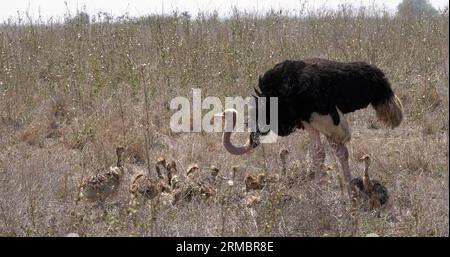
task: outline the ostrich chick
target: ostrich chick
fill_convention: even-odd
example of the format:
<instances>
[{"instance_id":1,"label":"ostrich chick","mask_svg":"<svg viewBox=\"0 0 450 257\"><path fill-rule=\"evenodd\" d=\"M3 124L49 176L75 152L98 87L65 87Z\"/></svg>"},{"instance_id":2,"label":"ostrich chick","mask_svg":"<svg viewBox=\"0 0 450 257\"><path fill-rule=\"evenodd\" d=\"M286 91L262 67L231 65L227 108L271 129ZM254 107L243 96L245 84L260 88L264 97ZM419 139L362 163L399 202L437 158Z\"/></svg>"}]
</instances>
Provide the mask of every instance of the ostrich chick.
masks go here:
<instances>
[{"instance_id":1,"label":"ostrich chick","mask_svg":"<svg viewBox=\"0 0 450 257\"><path fill-rule=\"evenodd\" d=\"M219 170L216 166L212 165L210 167L210 175L207 180L212 186L216 186L217 187L221 185L221 184L225 179L225 178L219 175Z\"/></svg>"},{"instance_id":2,"label":"ostrich chick","mask_svg":"<svg viewBox=\"0 0 450 257\"><path fill-rule=\"evenodd\" d=\"M257 204L261 203L261 195L259 191L251 191L246 194L244 200L243 198L244 203L247 208L252 208L256 206Z\"/></svg>"},{"instance_id":3,"label":"ostrich chick","mask_svg":"<svg viewBox=\"0 0 450 257\"><path fill-rule=\"evenodd\" d=\"M83 183L81 187L80 194L78 200L84 198L90 201L98 201L103 202L107 198L111 196L117 192L119 187L122 176L123 176L124 170L122 159L125 149L121 146L116 148L117 164L111 167L106 171L93 176Z\"/></svg>"},{"instance_id":4,"label":"ostrich chick","mask_svg":"<svg viewBox=\"0 0 450 257\"><path fill-rule=\"evenodd\" d=\"M381 182L377 180L372 180L370 179L368 170L370 165L370 155L365 155L361 158L365 163L365 167L364 176L362 180L365 194L367 195L369 202L369 207L372 211L372 209L379 209L387 203L389 198L387 188L383 186Z\"/></svg>"},{"instance_id":5,"label":"ostrich chick","mask_svg":"<svg viewBox=\"0 0 450 257\"><path fill-rule=\"evenodd\" d=\"M290 152L286 149L281 149L279 153L279 157L281 161L282 165L282 175L285 176L287 175L287 170L286 163L287 157L289 153Z\"/></svg>"},{"instance_id":6,"label":"ostrich chick","mask_svg":"<svg viewBox=\"0 0 450 257\"><path fill-rule=\"evenodd\" d=\"M238 169L238 167L236 166L232 166L231 173L231 179L228 180L227 183L229 186L234 186L235 183L236 173Z\"/></svg>"},{"instance_id":7,"label":"ostrich chick","mask_svg":"<svg viewBox=\"0 0 450 257\"><path fill-rule=\"evenodd\" d=\"M193 190L192 186L188 183L187 183L180 181L177 175L173 175L171 182L172 188L172 194L173 196L172 205L174 205L182 201L186 202L190 202L192 200Z\"/></svg>"},{"instance_id":8,"label":"ostrich chick","mask_svg":"<svg viewBox=\"0 0 450 257\"><path fill-rule=\"evenodd\" d=\"M135 197L139 197L141 196L145 199L152 199L159 195L161 191L162 186L159 182L158 180L150 178L150 177L145 175L145 174L140 173L133 177L131 183L129 192Z\"/></svg>"},{"instance_id":9,"label":"ostrich chick","mask_svg":"<svg viewBox=\"0 0 450 257\"><path fill-rule=\"evenodd\" d=\"M244 179L245 186L246 192L248 192L252 190L262 190L264 187L266 183L266 176L263 174L258 174L257 176L250 174L248 174Z\"/></svg>"},{"instance_id":10,"label":"ostrich chick","mask_svg":"<svg viewBox=\"0 0 450 257\"><path fill-rule=\"evenodd\" d=\"M172 205L182 202L191 202L194 192L197 187L196 177L199 169L198 165L194 163L189 166L186 172L187 181L181 181L176 174L171 179L172 194L173 196Z\"/></svg>"},{"instance_id":11,"label":"ostrich chick","mask_svg":"<svg viewBox=\"0 0 450 257\"><path fill-rule=\"evenodd\" d=\"M207 199L209 198L215 194L214 190L207 179L206 180L201 178L201 174L199 173L200 169L198 165L197 164L193 164L191 165L190 165L186 173L187 177L187 181L189 185L192 192L192 196L194 196L199 197L203 199ZM214 167L213 166L212 172L212 176L216 175L217 176L218 169Z\"/></svg>"},{"instance_id":12,"label":"ostrich chick","mask_svg":"<svg viewBox=\"0 0 450 257\"><path fill-rule=\"evenodd\" d=\"M155 165L157 174L157 178L152 177L151 174L146 174L142 172L135 175L131 180L131 184L129 190L132 195L136 198L141 197L145 200L151 200L158 196L163 192L171 192L170 188L164 180L164 177L160 168L161 166L165 168L165 158L159 157Z\"/></svg>"},{"instance_id":13,"label":"ostrich chick","mask_svg":"<svg viewBox=\"0 0 450 257\"><path fill-rule=\"evenodd\" d=\"M156 165L155 163L155 168L158 178L163 179L164 179L163 175L161 174L163 173L161 168L167 169L166 168L166 159L163 157L159 157L157 160Z\"/></svg>"},{"instance_id":14,"label":"ostrich chick","mask_svg":"<svg viewBox=\"0 0 450 257\"><path fill-rule=\"evenodd\" d=\"M210 178L213 183L217 180L219 172L219 170L216 166L212 165L210 167Z\"/></svg>"},{"instance_id":15,"label":"ostrich chick","mask_svg":"<svg viewBox=\"0 0 450 257\"><path fill-rule=\"evenodd\" d=\"M363 178L359 177L356 177L351 180L349 184L351 193L352 202L354 205L361 204L365 205L366 204L370 211L374 209L379 210L387 203L389 198L387 189L382 185L380 181L376 180L371 180L369 174L370 158L368 155L364 155L360 160L365 162L365 169Z\"/></svg>"},{"instance_id":16,"label":"ostrich chick","mask_svg":"<svg viewBox=\"0 0 450 257\"><path fill-rule=\"evenodd\" d=\"M198 165L194 163L195 164L191 164L188 168L186 172L186 175L189 179L189 177L193 177L198 174L199 169L200 169Z\"/></svg>"},{"instance_id":17,"label":"ostrich chick","mask_svg":"<svg viewBox=\"0 0 450 257\"><path fill-rule=\"evenodd\" d=\"M166 167L167 173L167 175L168 185L171 186L172 176L173 178L174 174L177 174L177 167L175 161L172 160L172 161L168 163Z\"/></svg>"}]
</instances>

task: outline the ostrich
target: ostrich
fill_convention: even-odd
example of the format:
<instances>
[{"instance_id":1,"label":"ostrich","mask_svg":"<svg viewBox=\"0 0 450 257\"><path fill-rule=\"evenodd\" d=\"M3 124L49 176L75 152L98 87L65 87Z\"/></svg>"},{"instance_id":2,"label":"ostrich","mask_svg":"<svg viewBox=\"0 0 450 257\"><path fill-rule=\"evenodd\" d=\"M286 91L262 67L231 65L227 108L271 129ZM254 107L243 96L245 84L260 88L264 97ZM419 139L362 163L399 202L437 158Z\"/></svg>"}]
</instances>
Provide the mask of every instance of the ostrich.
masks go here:
<instances>
[{"instance_id":1,"label":"ostrich","mask_svg":"<svg viewBox=\"0 0 450 257\"><path fill-rule=\"evenodd\" d=\"M403 118L401 101L394 93L388 80L380 69L372 65L362 62L343 63L319 58L295 61L287 60L277 64L259 77L258 89L255 88L256 98L261 98L278 97L278 128L274 133L282 137L287 136L297 129L305 129L312 143L309 154L312 158L312 166L311 171L315 173L316 180L320 180L324 172L325 151L319 134L325 135L339 160L345 181L347 185L353 179L348 162L349 154L345 144L350 141L351 134L349 125L344 115L367 107L370 103L375 110L377 118L392 128L398 127ZM235 155L242 155L259 146L259 137L263 134L258 124L255 132L251 132L248 140L244 146L236 146L231 143L231 132L224 132L222 137L223 145L228 152ZM237 112L233 109L228 109L216 116L221 116L224 122L230 122L225 117L232 117L233 125L235 125ZM263 107L256 104L256 114L265 107L266 120L270 120L270 103Z\"/></svg>"},{"instance_id":2,"label":"ostrich","mask_svg":"<svg viewBox=\"0 0 450 257\"><path fill-rule=\"evenodd\" d=\"M166 169L166 159L163 157L159 157L156 162L155 167L158 178L163 179L165 178L163 177L161 167L165 169Z\"/></svg>"},{"instance_id":3,"label":"ostrich","mask_svg":"<svg viewBox=\"0 0 450 257\"><path fill-rule=\"evenodd\" d=\"M211 174L210 172L210 178L213 183L217 180L219 172L219 170L216 166L212 165L210 167Z\"/></svg>"},{"instance_id":4,"label":"ostrich","mask_svg":"<svg viewBox=\"0 0 450 257\"><path fill-rule=\"evenodd\" d=\"M186 202L190 202L192 200L193 192L193 188L191 184L180 180L177 175L174 175L171 180L172 190L173 199L172 200L172 205L174 205L182 201Z\"/></svg>"},{"instance_id":5,"label":"ostrich","mask_svg":"<svg viewBox=\"0 0 450 257\"><path fill-rule=\"evenodd\" d=\"M365 165L364 175L363 178L359 177L356 177L351 180L350 185L352 195L352 199L353 205L362 204L366 206L370 210L376 210L379 217L380 213L380 210L388 203L389 197L387 189L378 180L374 180L370 179L369 172L368 170L370 165L370 156L365 155L359 160L364 161Z\"/></svg>"},{"instance_id":6,"label":"ostrich","mask_svg":"<svg viewBox=\"0 0 450 257\"><path fill-rule=\"evenodd\" d=\"M212 185L216 186L220 186L222 182L223 182L225 178L220 175L219 174L219 170L216 166L212 165L210 167L210 175L207 179L207 182Z\"/></svg>"},{"instance_id":7,"label":"ostrich","mask_svg":"<svg viewBox=\"0 0 450 257\"><path fill-rule=\"evenodd\" d=\"M195 180L196 179L193 179L198 177L198 172L200 169L198 165L199 164L193 163L195 164L191 164L188 168L186 172L186 174L187 178L191 180Z\"/></svg>"},{"instance_id":8,"label":"ostrich","mask_svg":"<svg viewBox=\"0 0 450 257\"><path fill-rule=\"evenodd\" d=\"M177 173L177 169L176 162L172 160L172 161L169 162L166 167L167 170L171 172L169 173Z\"/></svg>"},{"instance_id":9,"label":"ostrich","mask_svg":"<svg viewBox=\"0 0 450 257\"><path fill-rule=\"evenodd\" d=\"M80 193L79 197L77 201L83 198L89 201L96 201L100 203L103 203L105 199L111 196L117 192L120 184L121 178L123 177L124 169L122 160L125 149L121 146L116 148L116 152L117 160L116 166L112 166L106 171L93 176L83 183L81 187Z\"/></svg>"},{"instance_id":10,"label":"ostrich","mask_svg":"<svg viewBox=\"0 0 450 257\"><path fill-rule=\"evenodd\" d=\"M177 173L177 169L175 161L172 160L172 161L168 163L166 167L167 173L168 185L171 186L172 177Z\"/></svg>"},{"instance_id":11,"label":"ostrich","mask_svg":"<svg viewBox=\"0 0 450 257\"><path fill-rule=\"evenodd\" d=\"M144 202L147 200L152 200L159 196L163 192L167 193L171 191L170 185L166 182L162 172L161 167L166 168L165 165L166 161L164 157L159 157L155 165L157 176L156 178L152 177L149 170L146 175L142 170L136 174L131 178L131 182L129 190L134 199L141 198ZM166 169L167 176L169 177L170 172Z\"/></svg>"},{"instance_id":12,"label":"ostrich","mask_svg":"<svg viewBox=\"0 0 450 257\"><path fill-rule=\"evenodd\" d=\"M286 149L281 149L279 153L279 157L281 161L282 165L282 172L281 172L283 176L286 176L287 174L287 170L286 163L287 157L289 153L290 152Z\"/></svg>"},{"instance_id":13,"label":"ostrich","mask_svg":"<svg viewBox=\"0 0 450 257\"><path fill-rule=\"evenodd\" d=\"M252 190L259 190L263 189L266 183L266 178L265 174L261 174L263 173L256 175L248 174L244 179L245 186L246 190L246 192L248 192Z\"/></svg>"},{"instance_id":14,"label":"ostrich","mask_svg":"<svg viewBox=\"0 0 450 257\"><path fill-rule=\"evenodd\" d=\"M371 180L369 174L368 170L370 165L370 155L364 155L361 159L365 162L365 167L364 176L362 180L364 189L364 193L366 194L369 201L369 208L378 210L387 203L389 198L387 189L377 180Z\"/></svg>"},{"instance_id":15,"label":"ostrich","mask_svg":"<svg viewBox=\"0 0 450 257\"><path fill-rule=\"evenodd\" d=\"M131 183L129 190L132 195L136 198L141 197L145 200L151 200L158 196L162 192L169 192L170 188L162 180L153 178L145 174L140 173L132 178Z\"/></svg>"},{"instance_id":16,"label":"ostrich","mask_svg":"<svg viewBox=\"0 0 450 257\"><path fill-rule=\"evenodd\" d=\"M197 196L204 199L207 199L213 196L215 192L212 186L214 182L210 180L216 180L218 173L218 169L214 166L211 167L211 177L205 179L201 177L201 174L199 174L200 169L198 165L195 163L189 166L186 174L187 178L187 182L190 186L192 192L192 196Z\"/></svg>"},{"instance_id":17,"label":"ostrich","mask_svg":"<svg viewBox=\"0 0 450 257\"><path fill-rule=\"evenodd\" d=\"M268 174L265 172L256 175L250 174L246 175L244 179L245 187L246 185L246 190L247 192L251 190L259 190L263 189L266 185L271 184L275 184L279 182L280 178L279 174Z\"/></svg>"},{"instance_id":18,"label":"ostrich","mask_svg":"<svg viewBox=\"0 0 450 257\"><path fill-rule=\"evenodd\" d=\"M231 180L230 178L227 182L227 184L230 186L234 186L235 183L236 173L238 169L238 166L234 166L236 165L232 166L231 173Z\"/></svg>"},{"instance_id":19,"label":"ostrich","mask_svg":"<svg viewBox=\"0 0 450 257\"><path fill-rule=\"evenodd\" d=\"M209 198L214 194L212 188L207 185L200 180L199 175L199 171L200 169L197 163L192 163L188 168L186 172L186 177L187 177L186 181L180 181L177 175L173 176L171 183L173 190L173 200L172 204L174 205L183 200L185 202L190 202L194 196L199 196L203 198Z\"/></svg>"},{"instance_id":20,"label":"ostrich","mask_svg":"<svg viewBox=\"0 0 450 257\"><path fill-rule=\"evenodd\" d=\"M261 195L259 191L252 191L246 193L244 199L243 198L244 203L247 208L252 208L261 203Z\"/></svg>"}]
</instances>

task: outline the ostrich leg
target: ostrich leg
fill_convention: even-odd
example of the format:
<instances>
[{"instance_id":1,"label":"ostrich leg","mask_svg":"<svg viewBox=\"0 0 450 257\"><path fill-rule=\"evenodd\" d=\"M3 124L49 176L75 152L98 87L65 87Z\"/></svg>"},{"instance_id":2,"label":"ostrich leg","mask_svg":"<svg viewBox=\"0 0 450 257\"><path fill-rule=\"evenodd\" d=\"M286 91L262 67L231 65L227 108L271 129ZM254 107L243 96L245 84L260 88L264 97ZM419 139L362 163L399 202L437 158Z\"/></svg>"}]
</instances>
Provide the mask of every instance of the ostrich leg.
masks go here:
<instances>
[{"instance_id":1,"label":"ostrich leg","mask_svg":"<svg viewBox=\"0 0 450 257\"><path fill-rule=\"evenodd\" d=\"M324 147L321 141L319 131L314 128L309 124L303 121L303 125L309 136L312 146L310 149L310 154L312 158L312 171L314 172L315 178L316 181L320 181L321 178L324 174L324 170L325 152Z\"/></svg>"},{"instance_id":2,"label":"ostrich leg","mask_svg":"<svg viewBox=\"0 0 450 257\"><path fill-rule=\"evenodd\" d=\"M345 180L346 184L348 185L352 178L352 177L348 161L349 155L347 148L344 143L337 143L336 141L329 137L327 137L328 140L331 146L334 150L336 155L340 162Z\"/></svg>"}]
</instances>

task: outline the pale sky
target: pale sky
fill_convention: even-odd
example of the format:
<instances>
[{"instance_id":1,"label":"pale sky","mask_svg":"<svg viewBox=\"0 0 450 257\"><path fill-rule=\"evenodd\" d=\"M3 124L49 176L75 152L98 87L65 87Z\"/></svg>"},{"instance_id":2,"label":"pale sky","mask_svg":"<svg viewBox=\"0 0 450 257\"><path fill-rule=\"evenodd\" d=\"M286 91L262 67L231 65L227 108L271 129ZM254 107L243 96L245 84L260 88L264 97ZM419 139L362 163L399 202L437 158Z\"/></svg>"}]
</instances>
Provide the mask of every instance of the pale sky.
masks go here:
<instances>
[{"instance_id":1,"label":"pale sky","mask_svg":"<svg viewBox=\"0 0 450 257\"><path fill-rule=\"evenodd\" d=\"M369 6L374 4L380 7L386 7L394 12L396 7L402 0L306 0L199 0L0 0L0 23L11 17L16 18L18 10L22 15L27 11L35 19L40 13L44 21L51 17L57 18L61 19L67 11L65 1L73 15L77 9L84 9L91 14L103 11L110 13L117 16L127 13L132 17L156 13L169 13L175 10L188 12L195 15L199 10L204 11L210 11L217 10L221 16L225 16L231 12L232 7L236 7L240 10L254 11L263 14L271 8L290 10L294 12L299 9L302 3L306 1L308 8L322 8L320 7L334 8L344 3L350 3L356 6L362 5ZM440 9L448 5L448 0L430 0L430 2L435 8Z\"/></svg>"}]
</instances>

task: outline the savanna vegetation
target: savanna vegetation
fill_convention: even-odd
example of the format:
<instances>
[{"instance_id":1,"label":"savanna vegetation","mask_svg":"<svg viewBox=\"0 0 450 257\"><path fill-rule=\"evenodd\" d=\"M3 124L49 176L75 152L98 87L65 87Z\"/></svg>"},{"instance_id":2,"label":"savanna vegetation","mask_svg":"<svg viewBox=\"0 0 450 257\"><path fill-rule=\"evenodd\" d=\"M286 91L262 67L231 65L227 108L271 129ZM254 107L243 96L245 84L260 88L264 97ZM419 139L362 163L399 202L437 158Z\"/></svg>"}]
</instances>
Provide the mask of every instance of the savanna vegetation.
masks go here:
<instances>
[{"instance_id":1,"label":"savanna vegetation","mask_svg":"<svg viewBox=\"0 0 450 257\"><path fill-rule=\"evenodd\" d=\"M25 18L0 24L0 236L60 236L73 231L83 236L364 236L372 232L382 236L449 236L448 162L449 98L449 25L448 8L428 16L397 16L377 8L342 6L337 10L304 11L294 15L285 11L273 11L262 15L234 11L229 18L220 18L216 13L191 15L185 13L137 18L81 15L67 16L65 22L37 21ZM390 130L378 122L371 107L348 115L352 131L350 164L355 175L362 175L363 165L358 160L365 153L372 157L371 174L388 188L392 203L378 218L367 212L354 212L339 188L340 167L328 147L326 163L331 177L327 185L318 186L308 178L308 137L301 131L258 149L252 155L232 156L223 150L219 134L197 133L172 133L168 122L174 111L169 108L169 101L177 96L192 97L192 88L201 88L203 96L249 96L260 74L284 59L301 59L319 57L343 61L364 61L378 66L385 72L403 103L405 119L397 129ZM205 174L211 164L217 166L222 177L229 179L232 165L237 165L239 170L233 189L225 184L217 188L217 195L210 200L194 199L189 203L174 205L141 205L131 200L127 185L133 166L153 170L154 162L161 156L177 162L179 178L184 179L187 166L195 162ZM115 147L125 145L125 174L117 195L101 209L85 201L76 202L82 180L115 164ZM290 175L296 179L290 187L262 189L259 203L249 208L239 198L243 184L240 174L264 172L280 174L281 168L278 152L283 148L289 149L287 160ZM242 142L246 135L238 135L235 140Z\"/></svg>"}]
</instances>

